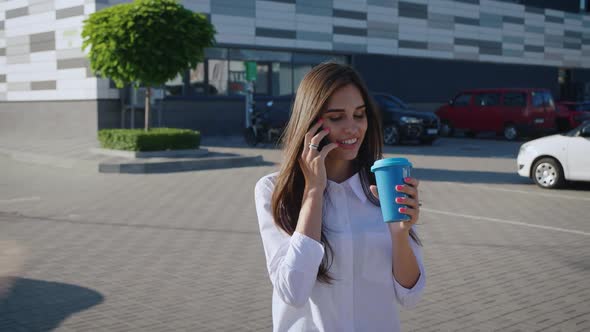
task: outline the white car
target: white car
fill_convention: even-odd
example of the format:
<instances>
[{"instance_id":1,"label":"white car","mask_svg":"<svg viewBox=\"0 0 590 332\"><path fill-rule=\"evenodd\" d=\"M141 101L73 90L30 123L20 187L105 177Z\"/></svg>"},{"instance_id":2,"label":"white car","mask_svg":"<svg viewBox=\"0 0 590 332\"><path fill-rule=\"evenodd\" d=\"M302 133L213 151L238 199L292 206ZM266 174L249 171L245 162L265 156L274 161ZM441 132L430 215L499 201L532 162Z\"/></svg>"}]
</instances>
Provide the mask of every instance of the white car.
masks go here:
<instances>
[{"instance_id":1,"label":"white car","mask_svg":"<svg viewBox=\"0 0 590 332\"><path fill-rule=\"evenodd\" d=\"M520 176L532 178L535 183L543 188L555 188L564 184L566 180L579 181L590 181L590 121L586 121L578 127L566 133L541 138L524 143L520 148L517 159L518 171Z\"/></svg>"}]
</instances>

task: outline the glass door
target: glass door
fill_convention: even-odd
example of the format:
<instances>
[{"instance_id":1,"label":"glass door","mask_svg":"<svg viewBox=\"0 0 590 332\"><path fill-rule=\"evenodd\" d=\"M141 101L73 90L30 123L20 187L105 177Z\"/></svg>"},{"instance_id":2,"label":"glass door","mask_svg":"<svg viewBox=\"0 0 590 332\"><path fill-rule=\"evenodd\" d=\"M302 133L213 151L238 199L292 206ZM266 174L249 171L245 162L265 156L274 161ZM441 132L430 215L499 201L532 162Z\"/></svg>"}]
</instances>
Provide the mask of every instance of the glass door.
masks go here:
<instances>
[{"instance_id":1,"label":"glass door","mask_svg":"<svg viewBox=\"0 0 590 332\"><path fill-rule=\"evenodd\" d=\"M254 93L257 95L271 95L270 87L271 77L272 71L271 62L257 62L257 76L256 81L254 85Z\"/></svg>"}]
</instances>

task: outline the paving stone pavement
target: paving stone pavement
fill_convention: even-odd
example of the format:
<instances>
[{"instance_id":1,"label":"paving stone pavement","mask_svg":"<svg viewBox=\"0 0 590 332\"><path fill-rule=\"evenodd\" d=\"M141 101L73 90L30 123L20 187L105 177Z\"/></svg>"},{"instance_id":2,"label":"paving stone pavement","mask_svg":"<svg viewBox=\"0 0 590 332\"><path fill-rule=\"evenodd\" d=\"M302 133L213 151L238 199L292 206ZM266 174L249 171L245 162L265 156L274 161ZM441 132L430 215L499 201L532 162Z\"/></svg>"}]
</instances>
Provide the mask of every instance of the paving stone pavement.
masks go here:
<instances>
[{"instance_id":1,"label":"paving stone pavement","mask_svg":"<svg viewBox=\"0 0 590 332\"><path fill-rule=\"evenodd\" d=\"M23 163L0 157L0 269L2 284L11 286L0 300L0 331L271 331L271 285L267 276L253 202L253 187L259 178L275 170L276 166L251 167L162 174L100 174ZM514 157L519 144L492 140L446 139L431 147L406 146L386 148L387 156L405 155L415 164L415 176L421 179L421 198L424 204L418 231L423 241L428 280L424 298L416 309L401 311L403 331L590 331L590 185L574 184L569 189L552 191L542 190L516 175ZM260 154L268 161L280 163L280 152L267 145L252 150L235 142L210 140L207 144L229 152Z\"/></svg>"}]
</instances>

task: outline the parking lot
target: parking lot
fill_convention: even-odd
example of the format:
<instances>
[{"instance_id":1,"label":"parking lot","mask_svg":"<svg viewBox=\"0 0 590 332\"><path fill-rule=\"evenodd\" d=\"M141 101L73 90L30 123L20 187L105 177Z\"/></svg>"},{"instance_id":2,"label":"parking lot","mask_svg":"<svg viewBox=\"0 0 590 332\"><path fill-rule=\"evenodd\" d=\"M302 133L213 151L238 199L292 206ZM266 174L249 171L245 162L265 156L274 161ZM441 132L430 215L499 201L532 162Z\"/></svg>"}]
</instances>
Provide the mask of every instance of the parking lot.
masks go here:
<instances>
[{"instance_id":1,"label":"parking lot","mask_svg":"<svg viewBox=\"0 0 590 332\"><path fill-rule=\"evenodd\" d=\"M267 331L271 329L271 285L267 277L254 206L253 187L259 178L275 170L277 165L148 175L102 174L27 164L0 157L0 275L5 286L11 280L11 288L0 301L0 330L22 331L55 329L59 331ZM405 156L414 164L414 176L421 180L422 215L418 231L423 241L428 283L423 300L415 310L401 312L404 331L590 331L590 184L575 183L562 190L544 190L517 175L515 158L521 143L490 139L445 138L437 140L433 146L407 145L386 147L386 156ZM244 154L261 154L266 161L280 163L280 151L270 147L246 148L239 140L204 140L205 147Z\"/></svg>"}]
</instances>

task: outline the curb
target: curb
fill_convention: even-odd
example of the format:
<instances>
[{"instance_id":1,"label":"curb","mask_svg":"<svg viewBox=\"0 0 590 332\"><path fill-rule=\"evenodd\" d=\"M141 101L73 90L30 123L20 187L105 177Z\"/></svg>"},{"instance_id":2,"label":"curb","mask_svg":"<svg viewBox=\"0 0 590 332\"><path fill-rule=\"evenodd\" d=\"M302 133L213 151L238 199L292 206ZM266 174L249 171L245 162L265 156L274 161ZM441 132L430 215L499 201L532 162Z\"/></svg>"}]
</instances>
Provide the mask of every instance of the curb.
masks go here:
<instances>
[{"instance_id":1,"label":"curb","mask_svg":"<svg viewBox=\"0 0 590 332\"><path fill-rule=\"evenodd\" d=\"M203 158L191 160L151 162L147 163L136 162L122 163L99 163L98 170L101 173L123 173L132 174L155 173L163 173L189 171L230 168L255 166L271 164L263 160L262 156L256 156L227 157L209 158Z\"/></svg>"},{"instance_id":2,"label":"curb","mask_svg":"<svg viewBox=\"0 0 590 332\"><path fill-rule=\"evenodd\" d=\"M215 169L274 165L275 164L264 160L261 155L251 156L229 156L217 157L213 156L209 157L184 158L179 160L172 158L163 158L159 160L137 159L118 161L106 161L102 162L94 160L74 159L41 154L17 151L0 148L0 154L6 157L19 162L65 169L74 169L93 172L104 173L122 173L133 174L166 173Z\"/></svg>"},{"instance_id":3,"label":"curb","mask_svg":"<svg viewBox=\"0 0 590 332\"><path fill-rule=\"evenodd\" d=\"M208 149L201 148L199 149L175 150L146 152L128 151L116 150L100 148L91 148L90 152L94 154L103 155L113 157L120 157L132 159L139 158L193 158L204 157L208 155L209 153Z\"/></svg>"}]
</instances>

